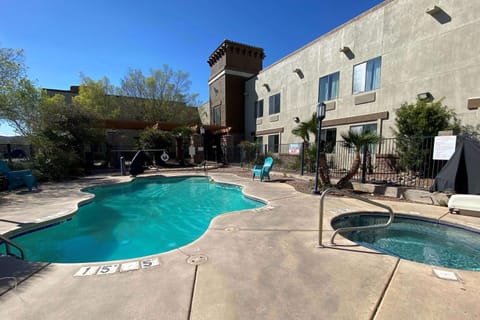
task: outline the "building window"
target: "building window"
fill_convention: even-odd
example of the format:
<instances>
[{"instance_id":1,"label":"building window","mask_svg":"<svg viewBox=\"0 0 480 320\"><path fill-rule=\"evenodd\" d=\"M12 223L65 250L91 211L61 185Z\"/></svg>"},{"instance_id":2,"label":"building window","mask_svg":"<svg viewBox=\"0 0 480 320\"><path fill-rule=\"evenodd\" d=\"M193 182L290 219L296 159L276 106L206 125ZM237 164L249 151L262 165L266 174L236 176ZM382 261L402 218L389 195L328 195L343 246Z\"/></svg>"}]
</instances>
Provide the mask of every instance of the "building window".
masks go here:
<instances>
[{"instance_id":1,"label":"building window","mask_svg":"<svg viewBox=\"0 0 480 320\"><path fill-rule=\"evenodd\" d=\"M221 125L221 107L219 106L217 106L213 108L213 124L216 125Z\"/></svg>"},{"instance_id":2,"label":"building window","mask_svg":"<svg viewBox=\"0 0 480 320\"><path fill-rule=\"evenodd\" d=\"M264 152L264 147L263 136L256 136L255 139L255 143L257 147L257 152L258 150L259 154L263 154Z\"/></svg>"},{"instance_id":3,"label":"building window","mask_svg":"<svg viewBox=\"0 0 480 320\"><path fill-rule=\"evenodd\" d=\"M279 93L269 97L269 112L270 116L272 114L280 113L280 93Z\"/></svg>"},{"instance_id":4,"label":"building window","mask_svg":"<svg viewBox=\"0 0 480 320\"><path fill-rule=\"evenodd\" d=\"M268 138L268 152L274 153L278 153L279 147L279 135L277 134L275 135L269 135Z\"/></svg>"},{"instance_id":5,"label":"building window","mask_svg":"<svg viewBox=\"0 0 480 320\"><path fill-rule=\"evenodd\" d=\"M263 136L257 136L255 139L256 144L258 145L263 146Z\"/></svg>"},{"instance_id":6,"label":"building window","mask_svg":"<svg viewBox=\"0 0 480 320\"><path fill-rule=\"evenodd\" d=\"M322 129L321 132L321 139L322 147L324 147L326 153L333 153L336 145L336 132L337 132L336 128L331 128L327 129Z\"/></svg>"},{"instance_id":7,"label":"building window","mask_svg":"<svg viewBox=\"0 0 480 320\"><path fill-rule=\"evenodd\" d=\"M367 132L372 132L376 133L377 131L377 124L366 124L362 125L351 126L350 129L350 130L360 134L360 133Z\"/></svg>"},{"instance_id":8,"label":"building window","mask_svg":"<svg viewBox=\"0 0 480 320\"><path fill-rule=\"evenodd\" d=\"M319 102L327 101L329 100L336 99L338 96L339 82L339 72L336 72L329 75L320 78L319 83Z\"/></svg>"},{"instance_id":9,"label":"building window","mask_svg":"<svg viewBox=\"0 0 480 320\"><path fill-rule=\"evenodd\" d=\"M362 125L351 126L350 129L350 130L360 134L360 133L367 132L365 133L372 132L377 133L377 124L366 124ZM374 145L368 145L368 149L367 150L372 154L376 152L376 146Z\"/></svg>"},{"instance_id":10,"label":"building window","mask_svg":"<svg viewBox=\"0 0 480 320\"><path fill-rule=\"evenodd\" d=\"M353 75L353 94L374 90L380 88L381 62L381 57L378 57L363 63L354 66Z\"/></svg>"},{"instance_id":11,"label":"building window","mask_svg":"<svg viewBox=\"0 0 480 320\"><path fill-rule=\"evenodd\" d=\"M263 109L264 101L262 100L260 100L255 102L255 118L262 118L263 116Z\"/></svg>"}]
</instances>

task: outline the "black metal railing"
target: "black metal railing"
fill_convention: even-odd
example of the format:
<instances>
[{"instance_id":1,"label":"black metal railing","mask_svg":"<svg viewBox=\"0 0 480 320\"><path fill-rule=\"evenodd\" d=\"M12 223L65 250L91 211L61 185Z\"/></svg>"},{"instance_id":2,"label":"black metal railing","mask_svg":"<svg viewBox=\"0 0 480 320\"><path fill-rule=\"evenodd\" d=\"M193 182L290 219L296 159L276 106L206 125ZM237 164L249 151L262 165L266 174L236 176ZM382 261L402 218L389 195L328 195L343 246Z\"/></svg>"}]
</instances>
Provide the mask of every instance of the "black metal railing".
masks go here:
<instances>
[{"instance_id":1,"label":"black metal railing","mask_svg":"<svg viewBox=\"0 0 480 320\"><path fill-rule=\"evenodd\" d=\"M431 186L436 175L445 164L446 160L433 160L433 153L434 137L415 137L403 142L395 138L383 138L379 143L366 146L360 152L360 158L361 164L359 169L352 179L352 181L398 186L404 186L422 189L426 189ZM315 151L317 146L313 143L308 144L296 143L294 144L284 144L270 147L263 145L236 146L241 157L240 162L243 166L251 166L256 163L263 163L263 159L267 156L272 156L275 160L275 168L280 170L301 173L311 176L315 170ZM354 149L345 147L341 141L337 141L334 147L326 152L326 156L331 178L339 179L351 169L356 153Z\"/></svg>"},{"instance_id":2,"label":"black metal railing","mask_svg":"<svg viewBox=\"0 0 480 320\"><path fill-rule=\"evenodd\" d=\"M361 150L360 155L361 167L351 180L360 182L427 189L432 185L435 177L445 164L446 160L433 160L434 137L411 137L404 141L394 138L384 138L377 144L369 145ZM188 146L184 146L181 151L175 146L165 149L170 162L179 162L183 161L187 164L200 163L204 160L228 164L236 164L246 167L251 167L255 164L262 164L266 156L272 156L275 160L275 170L313 176L315 169L316 143L297 143L274 145L257 145L249 143L226 147L218 143L206 144L203 150L199 149L193 156L189 154ZM344 146L341 140L323 146L331 178L338 179L347 173L351 168L356 155L355 150ZM120 168L120 157L128 163L133 157L138 149L133 146L104 146L92 146L88 160L95 166L103 166L114 169ZM13 159L31 158L34 148L30 145L0 144L0 158ZM162 157L164 150L148 150L147 155L152 165L162 164Z\"/></svg>"}]
</instances>

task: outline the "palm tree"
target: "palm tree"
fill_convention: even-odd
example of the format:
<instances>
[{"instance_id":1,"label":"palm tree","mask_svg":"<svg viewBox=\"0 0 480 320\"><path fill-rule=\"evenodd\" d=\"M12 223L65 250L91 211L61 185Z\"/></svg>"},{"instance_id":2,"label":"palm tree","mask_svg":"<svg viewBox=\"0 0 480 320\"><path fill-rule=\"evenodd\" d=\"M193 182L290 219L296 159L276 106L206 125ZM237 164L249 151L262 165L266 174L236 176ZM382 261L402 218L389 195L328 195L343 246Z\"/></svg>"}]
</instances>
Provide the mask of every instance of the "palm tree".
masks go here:
<instances>
[{"instance_id":1,"label":"palm tree","mask_svg":"<svg viewBox=\"0 0 480 320\"><path fill-rule=\"evenodd\" d=\"M346 185L356 173L357 173L361 163L360 153L362 149L370 144L375 144L379 142L381 138L374 132L369 131L358 133L351 130L346 133L342 133L341 136L344 140L343 145L348 148L354 148L355 152L354 159L350 170L338 181L336 186L340 189L345 187Z\"/></svg>"},{"instance_id":2,"label":"palm tree","mask_svg":"<svg viewBox=\"0 0 480 320\"><path fill-rule=\"evenodd\" d=\"M306 122L301 122L297 127L292 130L292 134L293 134L302 138L304 148L310 140L310 132L315 136L315 142L317 142L319 138L317 135L318 121L316 112L314 112L310 120ZM325 154L323 147L320 153L319 164L319 168L320 178L323 185L329 185L331 184L330 180L329 171Z\"/></svg>"},{"instance_id":3,"label":"palm tree","mask_svg":"<svg viewBox=\"0 0 480 320\"><path fill-rule=\"evenodd\" d=\"M308 143L310 139L309 134L312 133L316 136L317 129L317 125L316 112L314 112L311 119L307 122L301 122L297 127L292 130L292 134L293 134L302 138L304 143Z\"/></svg>"}]
</instances>

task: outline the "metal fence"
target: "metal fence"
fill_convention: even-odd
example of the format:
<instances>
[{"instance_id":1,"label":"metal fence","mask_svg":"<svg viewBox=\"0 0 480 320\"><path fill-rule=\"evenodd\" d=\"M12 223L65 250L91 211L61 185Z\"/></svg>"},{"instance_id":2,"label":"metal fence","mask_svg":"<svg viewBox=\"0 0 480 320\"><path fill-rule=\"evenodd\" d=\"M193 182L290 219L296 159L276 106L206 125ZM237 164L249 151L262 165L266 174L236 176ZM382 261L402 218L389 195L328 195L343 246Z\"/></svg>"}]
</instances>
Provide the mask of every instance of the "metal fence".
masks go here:
<instances>
[{"instance_id":1,"label":"metal fence","mask_svg":"<svg viewBox=\"0 0 480 320\"><path fill-rule=\"evenodd\" d=\"M352 180L365 183L371 183L396 186L405 186L422 189L427 189L432 185L435 177L445 164L446 160L432 160L433 153L434 137L415 137L404 141L393 138L384 138L377 144L368 145L359 152L361 166ZM255 163L263 163L264 156L272 156L276 160L275 165L278 169L312 176L315 171L315 158L316 144L294 144L271 146L264 145L260 146L239 147L242 165L249 166ZM343 141L338 141L327 148L326 156L331 179L339 179L351 169L356 154L355 150L344 146Z\"/></svg>"},{"instance_id":2,"label":"metal fence","mask_svg":"<svg viewBox=\"0 0 480 320\"><path fill-rule=\"evenodd\" d=\"M436 175L445 164L446 160L432 160L434 137L410 138L404 141L393 138L384 138L377 144L366 146L360 153L361 166L352 180L365 183L371 183L396 186L406 186L415 188L426 189L431 186ZM155 166L167 164L161 157L166 151L170 162L199 163L204 160L232 164L237 164L248 167L262 163L267 155L275 158L275 166L278 170L314 176L315 167L316 144L309 144L296 143L277 145L258 145L248 144L226 147L219 144L213 144L198 151L191 157L186 144L180 152L175 146L169 149L147 150L147 154L150 164ZM121 156L128 163L138 150L132 146L107 146L92 146L88 159L95 166L102 166L119 169ZM331 178L339 179L349 171L354 161L356 154L355 150L345 147L342 141L337 142L326 146L325 153ZM30 145L0 144L0 158L15 160L29 159L35 149Z\"/></svg>"}]
</instances>

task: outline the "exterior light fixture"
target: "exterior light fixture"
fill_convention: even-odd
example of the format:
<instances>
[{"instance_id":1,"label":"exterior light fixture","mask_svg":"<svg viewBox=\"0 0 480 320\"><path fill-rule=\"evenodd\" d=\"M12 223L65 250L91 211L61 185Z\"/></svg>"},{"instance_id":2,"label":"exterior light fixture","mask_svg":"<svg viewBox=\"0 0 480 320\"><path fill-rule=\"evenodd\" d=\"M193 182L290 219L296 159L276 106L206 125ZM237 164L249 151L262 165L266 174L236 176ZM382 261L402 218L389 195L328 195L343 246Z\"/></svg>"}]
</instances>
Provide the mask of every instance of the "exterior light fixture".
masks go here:
<instances>
[{"instance_id":1,"label":"exterior light fixture","mask_svg":"<svg viewBox=\"0 0 480 320\"><path fill-rule=\"evenodd\" d=\"M320 191L318 190L319 182L319 160L320 156L321 140L321 129L322 121L325 117L326 109L326 104L320 101L317 105L317 122L318 120L317 129L317 146L316 155L315 184L314 190L312 190L313 195L314 194L320 194Z\"/></svg>"},{"instance_id":2,"label":"exterior light fixture","mask_svg":"<svg viewBox=\"0 0 480 320\"><path fill-rule=\"evenodd\" d=\"M355 56L351 48L347 46L344 46L339 49L339 52L344 53L347 58L351 60L355 57Z\"/></svg>"},{"instance_id":3,"label":"exterior light fixture","mask_svg":"<svg viewBox=\"0 0 480 320\"><path fill-rule=\"evenodd\" d=\"M294 117L293 119L295 123L299 123L300 122L300 118L298 117Z\"/></svg>"},{"instance_id":4,"label":"exterior light fixture","mask_svg":"<svg viewBox=\"0 0 480 320\"><path fill-rule=\"evenodd\" d=\"M435 5L433 7L426 9L428 10L424 11L440 23L443 24L450 22L452 20L451 16L440 7Z\"/></svg>"},{"instance_id":5,"label":"exterior light fixture","mask_svg":"<svg viewBox=\"0 0 480 320\"><path fill-rule=\"evenodd\" d=\"M433 16L434 15L441 12L442 11L444 11L441 8L435 5L431 8L428 8L426 11L426 13Z\"/></svg>"},{"instance_id":6,"label":"exterior light fixture","mask_svg":"<svg viewBox=\"0 0 480 320\"><path fill-rule=\"evenodd\" d=\"M270 88L268 84L266 83L262 84L262 86L266 88L267 91L270 91Z\"/></svg>"},{"instance_id":7,"label":"exterior light fixture","mask_svg":"<svg viewBox=\"0 0 480 320\"><path fill-rule=\"evenodd\" d=\"M303 79L304 77L304 75L301 69L299 68L295 68L293 71L293 73L296 73L300 79Z\"/></svg>"},{"instance_id":8,"label":"exterior light fixture","mask_svg":"<svg viewBox=\"0 0 480 320\"><path fill-rule=\"evenodd\" d=\"M423 101L429 101L427 102L433 101L434 98L433 95L429 92L418 93L417 96L418 100Z\"/></svg>"}]
</instances>

